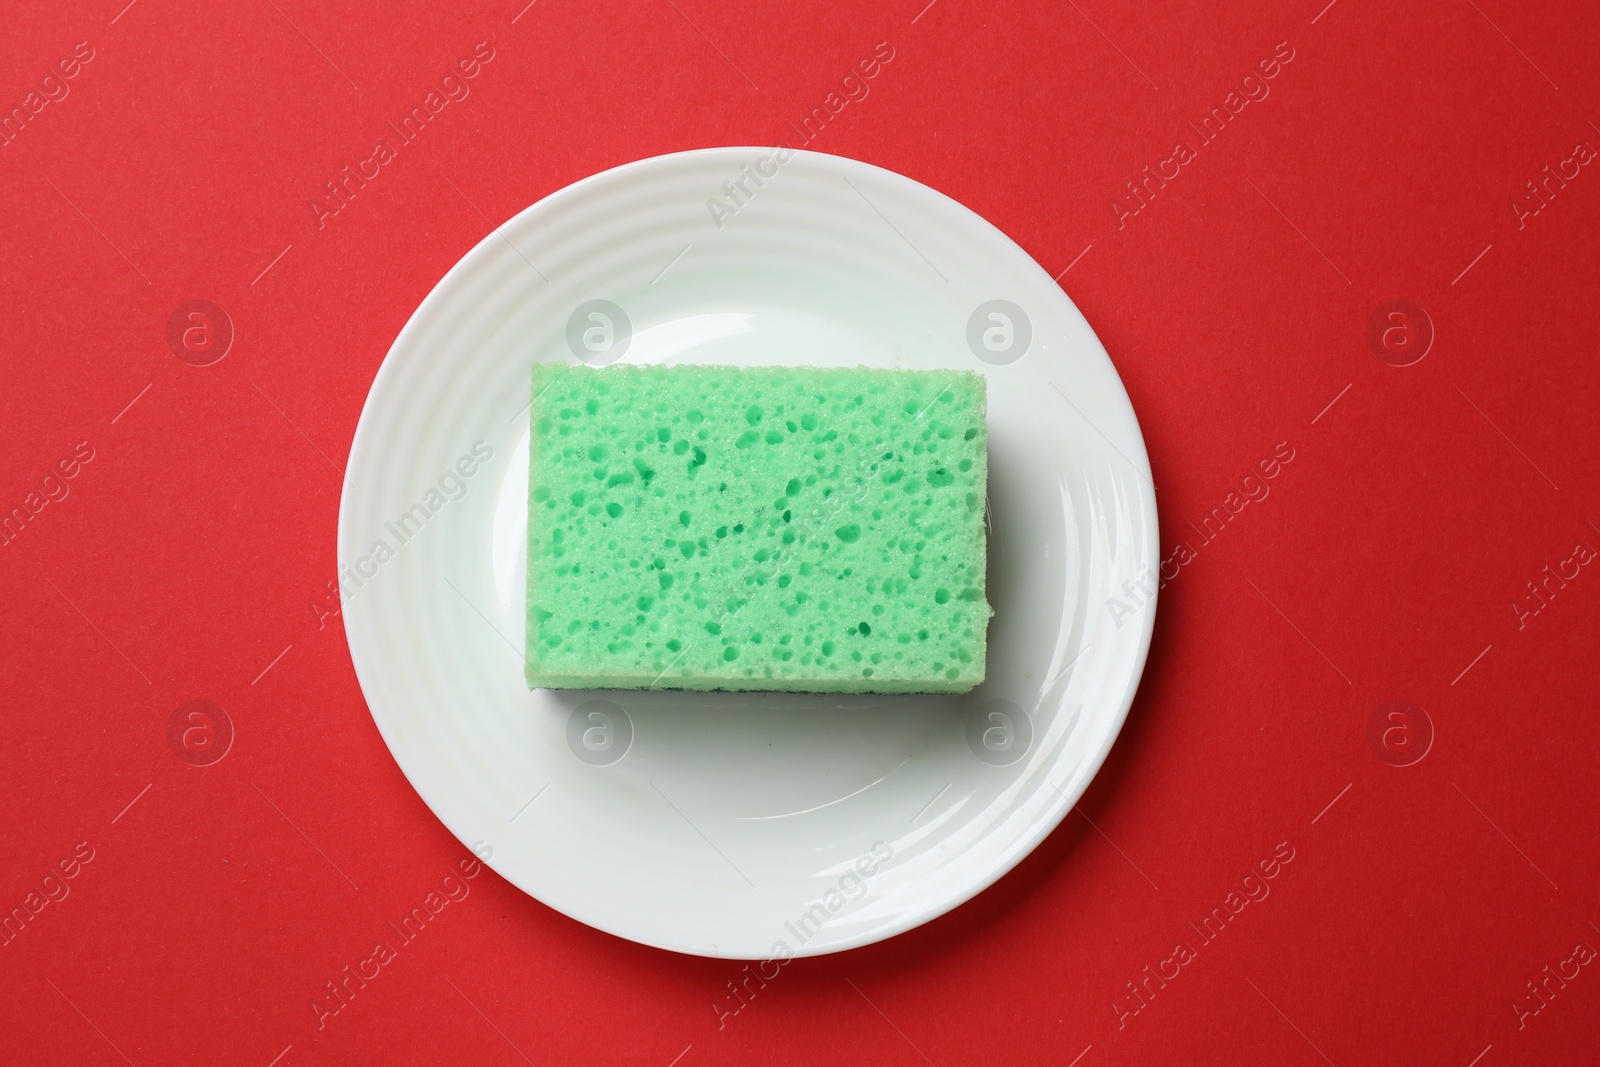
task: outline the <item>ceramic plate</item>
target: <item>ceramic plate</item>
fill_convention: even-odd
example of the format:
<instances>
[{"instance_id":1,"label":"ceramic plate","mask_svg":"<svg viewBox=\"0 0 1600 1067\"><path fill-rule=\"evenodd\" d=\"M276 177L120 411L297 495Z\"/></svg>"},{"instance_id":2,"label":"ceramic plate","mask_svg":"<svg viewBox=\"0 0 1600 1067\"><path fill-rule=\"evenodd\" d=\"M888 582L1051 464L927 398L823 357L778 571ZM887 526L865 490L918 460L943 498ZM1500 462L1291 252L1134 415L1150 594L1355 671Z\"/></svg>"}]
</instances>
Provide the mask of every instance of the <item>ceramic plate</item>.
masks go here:
<instances>
[{"instance_id":1,"label":"ceramic plate","mask_svg":"<svg viewBox=\"0 0 1600 1067\"><path fill-rule=\"evenodd\" d=\"M394 343L373 384L352 444L337 536L344 620L354 667L376 723L403 772L445 825L511 883L578 921L648 945L707 956L754 959L821 954L878 941L929 920L981 892L1036 847L1078 799L1119 733L1144 663L1152 629L1158 542L1153 490L1140 429L1118 376L1090 327L1048 274L995 227L948 197L901 175L829 154L723 147L646 159L587 178L525 209L474 247L428 295ZM526 690L522 678L530 364L545 361L973 368L989 378L989 679L964 697Z\"/></svg>"}]
</instances>

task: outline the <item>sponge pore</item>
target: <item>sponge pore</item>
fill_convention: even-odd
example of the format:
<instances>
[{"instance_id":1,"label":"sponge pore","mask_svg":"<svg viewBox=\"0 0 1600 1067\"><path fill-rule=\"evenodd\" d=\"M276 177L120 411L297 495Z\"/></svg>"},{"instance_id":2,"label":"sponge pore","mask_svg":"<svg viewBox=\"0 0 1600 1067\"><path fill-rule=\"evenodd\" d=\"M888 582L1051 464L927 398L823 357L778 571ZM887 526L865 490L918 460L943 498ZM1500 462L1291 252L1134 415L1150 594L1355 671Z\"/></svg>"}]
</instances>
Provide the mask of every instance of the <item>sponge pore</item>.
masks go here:
<instances>
[{"instance_id":1,"label":"sponge pore","mask_svg":"<svg viewBox=\"0 0 1600 1067\"><path fill-rule=\"evenodd\" d=\"M985 378L966 371L539 364L532 373L525 677L530 687L767 690L838 692L966 692L985 678L987 621Z\"/></svg>"}]
</instances>

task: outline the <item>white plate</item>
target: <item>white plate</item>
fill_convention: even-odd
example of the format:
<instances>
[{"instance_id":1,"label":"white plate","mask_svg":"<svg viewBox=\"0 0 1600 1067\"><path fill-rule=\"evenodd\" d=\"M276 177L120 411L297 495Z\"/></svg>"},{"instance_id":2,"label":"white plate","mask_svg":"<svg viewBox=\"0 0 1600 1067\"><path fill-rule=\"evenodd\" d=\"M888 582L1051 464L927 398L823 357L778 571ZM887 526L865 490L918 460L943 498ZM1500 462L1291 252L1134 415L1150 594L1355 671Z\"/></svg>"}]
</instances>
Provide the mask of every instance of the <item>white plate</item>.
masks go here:
<instances>
[{"instance_id":1,"label":"white plate","mask_svg":"<svg viewBox=\"0 0 1600 1067\"><path fill-rule=\"evenodd\" d=\"M724 147L646 159L577 182L520 213L474 247L431 292L402 331L375 379L352 444L337 536L345 625L355 669L380 732L405 774L445 825L514 885L568 916L629 939L686 953L748 959L813 955L870 943L923 923L972 897L1014 866L1056 826L1101 764L1125 717L1149 648L1158 544L1154 498L1142 436L1119 378L1086 321L1046 273L1013 242L968 209L913 180L860 162L814 153ZM989 379L991 621L987 683L966 697L527 691L522 680L529 368L534 361L577 359L595 362L856 365L980 369Z\"/></svg>"}]
</instances>

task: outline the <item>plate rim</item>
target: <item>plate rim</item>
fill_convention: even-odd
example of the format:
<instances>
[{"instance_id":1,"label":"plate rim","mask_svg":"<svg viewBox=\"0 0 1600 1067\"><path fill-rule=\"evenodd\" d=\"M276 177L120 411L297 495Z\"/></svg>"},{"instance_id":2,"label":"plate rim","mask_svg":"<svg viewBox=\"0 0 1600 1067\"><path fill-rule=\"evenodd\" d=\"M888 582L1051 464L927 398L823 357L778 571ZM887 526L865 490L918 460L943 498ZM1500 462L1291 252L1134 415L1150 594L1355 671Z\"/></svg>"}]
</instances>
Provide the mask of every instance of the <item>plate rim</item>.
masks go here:
<instances>
[{"instance_id":1,"label":"plate rim","mask_svg":"<svg viewBox=\"0 0 1600 1067\"><path fill-rule=\"evenodd\" d=\"M348 472L359 454L373 448L375 412L396 388L401 371L391 357L418 331L459 275L471 271L504 234L531 215L546 213L604 183L635 180L656 168L687 160L707 160L783 150L845 172L857 167L918 188L969 224L975 223L1016 250L1051 292L1083 322L1122 395L1136 435L1137 456L1122 456L1133 469L1143 543L1135 545L1136 557L1159 569L1159 519L1145 434L1121 376L1099 336L1063 287L1013 238L976 211L938 189L892 169L844 155L782 146L718 145L641 157L589 174L544 195L489 230L457 259L428 291L390 343L369 387L345 458ZM1106 726L1096 747L1080 760L1081 785L1074 793L1061 790L1046 776L1032 794L1050 793L1040 814L1030 818L1027 832L1012 839L1010 847L962 878L954 889L865 930L815 948L805 942L791 953L793 958L827 955L878 943L939 918L972 901L1014 869L1054 832L1098 775L1125 726L1148 662L1162 582L1157 581L1140 613L1127 680L1115 707L1106 709ZM447 832L476 854L479 842L469 843L440 812L433 783L420 782L396 751L396 745L374 705L357 648L370 639L352 632L352 614L340 583L341 619L351 662L367 711L402 775ZM641 934L579 908L553 905L501 872L492 858L479 855L479 859L520 892L574 921L632 942L696 957L756 960L776 957L710 953L696 946ZM346 543L355 544L353 486L348 477L342 486L336 536L336 566L341 572L348 562ZM366 671L381 670L376 652Z\"/></svg>"}]
</instances>

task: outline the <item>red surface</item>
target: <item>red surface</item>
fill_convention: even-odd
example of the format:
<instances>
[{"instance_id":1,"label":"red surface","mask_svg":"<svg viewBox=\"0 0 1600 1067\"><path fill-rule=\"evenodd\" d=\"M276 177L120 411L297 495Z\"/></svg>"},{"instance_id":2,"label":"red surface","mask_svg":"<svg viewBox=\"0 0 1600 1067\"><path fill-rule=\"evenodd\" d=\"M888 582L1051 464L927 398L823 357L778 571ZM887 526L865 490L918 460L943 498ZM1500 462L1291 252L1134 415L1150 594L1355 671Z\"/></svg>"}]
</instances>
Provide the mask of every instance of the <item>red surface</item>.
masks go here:
<instances>
[{"instance_id":1,"label":"red surface","mask_svg":"<svg viewBox=\"0 0 1600 1067\"><path fill-rule=\"evenodd\" d=\"M1417 1063L1453 1067L1592 1062L1600 1027L1600 965L1562 962L1600 947L1600 801L1595 714L1600 567L1581 565L1534 615L1526 583L1600 546L1600 437L1596 437L1600 166L1582 166L1536 215L1526 183L1600 140L1599 14L1583 3L1301 1L1214 6L904 0L876 10L664 0L342 4L281 0L200 8L159 0L99 0L69 12L29 1L6 8L0 104L17 106L81 40L94 52L0 151L0 507L21 506L81 441L92 454L0 551L7 736L0 758L0 905L21 907L59 861L93 852L0 950L0 1059L7 1063L828 1063ZM1151 448L1166 554L1191 545L1163 594L1149 666L1124 734L1075 815L1001 884L954 913L886 944L791 965L718 1026L741 965L656 952L587 929L484 873L340 1011L319 1021L313 1001L467 856L407 785L368 717L337 621L311 609L333 577L339 472L369 384L395 334L432 284L493 225L566 183L627 160L695 146L774 143L882 41L895 58L810 146L905 172L975 208L1061 277L1121 370ZM481 40L495 56L425 131L320 228L309 202ZM178 360L165 341L169 315L194 298L220 304L236 330L226 358L202 368ZM1421 305L1437 334L1422 362L1394 368L1368 346L1368 318L1391 299ZM220 704L237 732L223 760L192 767L168 743L169 719L195 698ZM1283 42L1294 56L1207 146L1188 129ZM1293 856L1211 943L1190 930L1283 841ZM1121 228L1109 201L1181 138L1196 155ZM1195 528L1282 441L1295 458L1210 541ZM1420 706L1435 734L1424 760L1404 767L1406 728L1369 742L1369 718L1391 699ZM1125 988L1183 940L1195 956L1141 1005Z\"/></svg>"}]
</instances>

